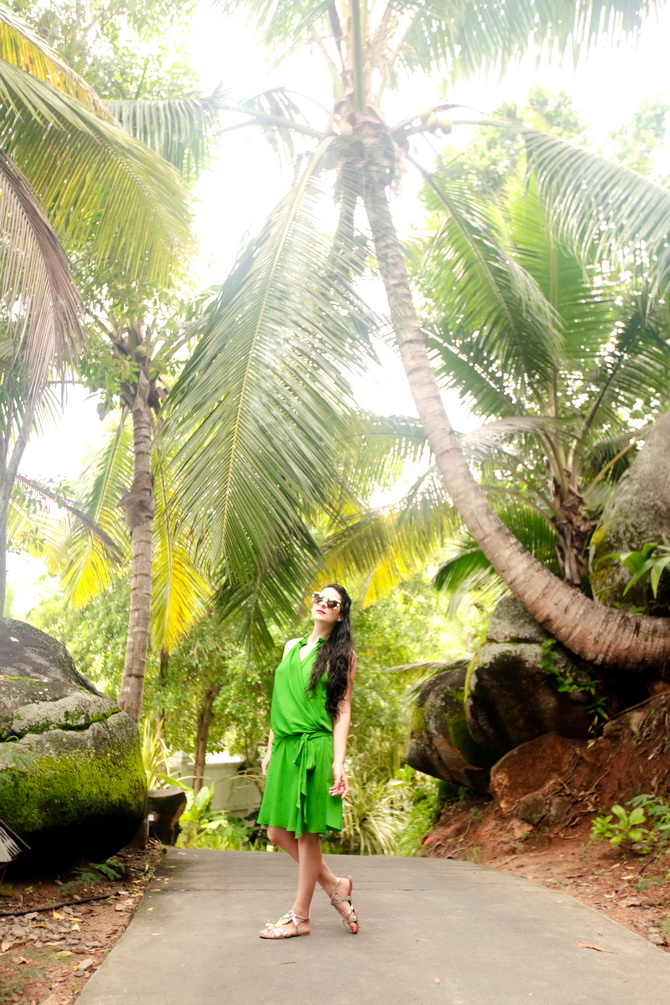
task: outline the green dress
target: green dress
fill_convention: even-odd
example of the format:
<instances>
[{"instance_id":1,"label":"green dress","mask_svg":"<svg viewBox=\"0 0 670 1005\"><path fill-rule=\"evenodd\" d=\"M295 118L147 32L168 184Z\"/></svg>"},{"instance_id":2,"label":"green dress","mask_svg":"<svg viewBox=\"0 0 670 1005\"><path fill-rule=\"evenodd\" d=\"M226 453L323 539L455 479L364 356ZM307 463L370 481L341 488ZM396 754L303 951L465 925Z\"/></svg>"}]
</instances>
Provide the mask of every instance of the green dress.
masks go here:
<instances>
[{"instance_id":1,"label":"green dress","mask_svg":"<svg viewBox=\"0 0 670 1005\"><path fill-rule=\"evenodd\" d=\"M264 795L257 819L259 823L283 828L299 837L303 832L323 834L328 830L342 830L342 798L331 796L329 790L333 783L332 769L333 753L333 722L326 708L326 674L321 677L313 693L306 695L305 690L321 640L303 660L300 656L301 650L308 640L304 637L296 642L276 669L271 710L271 726L274 736Z\"/></svg>"}]
</instances>

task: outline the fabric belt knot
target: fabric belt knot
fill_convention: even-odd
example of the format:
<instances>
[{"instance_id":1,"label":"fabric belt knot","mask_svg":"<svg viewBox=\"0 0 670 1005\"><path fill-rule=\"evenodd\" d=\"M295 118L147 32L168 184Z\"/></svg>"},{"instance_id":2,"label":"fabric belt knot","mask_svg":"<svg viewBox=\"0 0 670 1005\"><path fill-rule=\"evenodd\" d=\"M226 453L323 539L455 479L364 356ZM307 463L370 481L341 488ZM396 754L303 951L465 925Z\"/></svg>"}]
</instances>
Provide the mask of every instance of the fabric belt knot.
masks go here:
<instances>
[{"instance_id":1,"label":"fabric belt knot","mask_svg":"<svg viewBox=\"0 0 670 1005\"><path fill-rule=\"evenodd\" d=\"M298 769L299 779L296 801L297 822L295 834L297 839L304 832L305 818L305 806L307 794L307 772L315 768L316 764L316 754L310 741L323 736L329 737L333 734L325 730L320 730L312 732L300 734L300 740L298 750L293 762Z\"/></svg>"}]
</instances>

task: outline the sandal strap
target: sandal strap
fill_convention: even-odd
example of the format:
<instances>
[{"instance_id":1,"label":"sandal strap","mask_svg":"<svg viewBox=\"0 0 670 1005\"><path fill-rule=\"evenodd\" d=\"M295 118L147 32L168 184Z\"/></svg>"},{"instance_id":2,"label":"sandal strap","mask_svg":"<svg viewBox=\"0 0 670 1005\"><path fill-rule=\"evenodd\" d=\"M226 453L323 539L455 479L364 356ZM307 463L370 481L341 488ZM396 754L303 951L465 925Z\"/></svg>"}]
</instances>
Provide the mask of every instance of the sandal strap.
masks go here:
<instances>
[{"instance_id":1,"label":"sandal strap","mask_svg":"<svg viewBox=\"0 0 670 1005\"><path fill-rule=\"evenodd\" d=\"M291 911L284 913L277 921L271 921L266 924L266 928L271 930L274 938L280 939L286 937L282 930L282 926L291 923L295 925L296 935L299 931L298 921L310 921L309 916L301 916Z\"/></svg>"}]
</instances>

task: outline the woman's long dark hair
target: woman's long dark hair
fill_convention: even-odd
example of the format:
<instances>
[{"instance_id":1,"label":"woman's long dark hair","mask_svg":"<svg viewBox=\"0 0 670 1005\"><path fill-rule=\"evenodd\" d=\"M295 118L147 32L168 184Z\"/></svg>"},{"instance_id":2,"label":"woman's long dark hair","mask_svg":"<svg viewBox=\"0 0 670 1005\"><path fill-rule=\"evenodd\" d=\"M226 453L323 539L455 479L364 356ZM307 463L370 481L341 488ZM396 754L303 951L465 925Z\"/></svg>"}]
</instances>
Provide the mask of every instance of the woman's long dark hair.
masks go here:
<instances>
[{"instance_id":1,"label":"woman's long dark hair","mask_svg":"<svg viewBox=\"0 0 670 1005\"><path fill-rule=\"evenodd\" d=\"M354 653L350 619L351 600L345 588L335 583L328 583L323 589L330 587L339 593L341 600L340 616L342 620L335 621L329 638L318 648L311 675L306 688L306 693L313 693L320 678L327 672L326 699L326 709L333 718L337 718L339 705L347 689L350 670Z\"/></svg>"}]
</instances>

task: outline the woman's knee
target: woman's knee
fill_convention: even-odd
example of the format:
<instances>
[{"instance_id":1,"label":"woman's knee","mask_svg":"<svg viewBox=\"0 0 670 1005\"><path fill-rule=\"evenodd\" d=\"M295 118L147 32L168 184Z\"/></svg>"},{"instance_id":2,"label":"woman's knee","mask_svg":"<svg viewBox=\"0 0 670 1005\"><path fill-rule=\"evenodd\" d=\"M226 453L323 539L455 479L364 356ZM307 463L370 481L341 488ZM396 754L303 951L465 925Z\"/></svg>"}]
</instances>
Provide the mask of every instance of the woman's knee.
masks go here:
<instances>
[{"instance_id":1,"label":"woman's knee","mask_svg":"<svg viewBox=\"0 0 670 1005\"><path fill-rule=\"evenodd\" d=\"M272 826L267 827L267 835L269 843L281 846L283 838L288 834L285 829Z\"/></svg>"}]
</instances>

